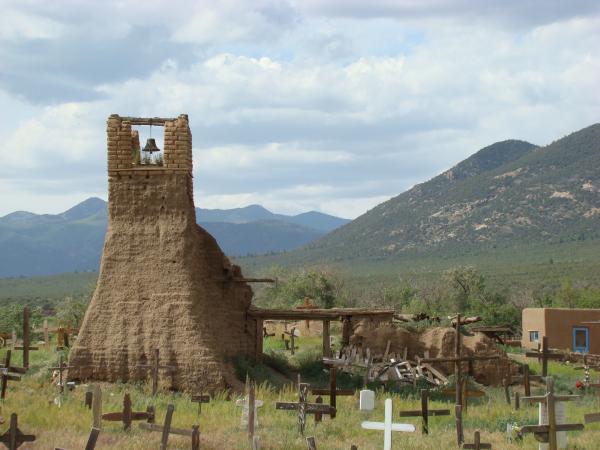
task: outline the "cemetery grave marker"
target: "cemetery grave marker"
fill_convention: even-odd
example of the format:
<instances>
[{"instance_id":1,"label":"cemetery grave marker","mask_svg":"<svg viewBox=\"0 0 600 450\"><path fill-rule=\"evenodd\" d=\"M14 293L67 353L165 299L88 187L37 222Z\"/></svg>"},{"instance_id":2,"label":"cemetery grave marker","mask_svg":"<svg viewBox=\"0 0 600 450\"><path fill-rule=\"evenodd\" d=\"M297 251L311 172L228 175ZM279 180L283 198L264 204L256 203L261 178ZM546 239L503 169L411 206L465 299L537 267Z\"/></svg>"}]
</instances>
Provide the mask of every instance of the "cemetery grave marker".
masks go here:
<instances>
[{"instance_id":1,"label":"cemetery grave marker","mask_svg":"<svg viewBox=\"0 0 600 450\"><path fill-rule=\"evenodd\" d=\"M48 370L55 371L57 371L59 375L59 380L58 384L59 392L62 393L64 392L63 373L65 371L69 369L70 367L63 362L63 358L62 354L60 355L59 356L58 363L57 367L52 367L48 368Z\"/></svg>"},{"instance_id":2,"label":"cemetery grave marker","mask_svg":"<svg viewBox=\"0 0 600 450\"><path fill-rule=\"evenodd\" d=\"M374 409L375 401L375 392L367 389L360 390L359 410L364 411L371 411Z\"/></svg>"},{"instance_id":3,"label":"cemetery grave marker","mask_svg":"<svg viewBox=\"0 0 600 450\"><path fill-rule=\"evenodd\" d=\"M461 401L460 403L463 410L466 410L468 406L468 398L479 398L485 396L484 392L477 390L468 389L465 378L463 379L461 384L460 389L457 390L456 387L453 389L448 389L441 391L441 394L449 396L456 396L457 391L461 394Z\"/></svg>"},{"instance_id":4,"label":"cemetery grave marker","mask_svg":"<svg viewBox=\"0 0 600 450\"><path fill-rule=\"evenodd\" d=\"M146 412L136 412L132 411L132 406L130 396L127 392L124 396L123 405L123 410L120 412L113 412L102 414L102 420L111 421L121 421L124 425L124 430L129 430L131 427L132 421L145 420L149 423L154 423L155 417L155 412L154 407L150 406L147 408Z\"/></svg>"},{"instance_id":5,"label":"cemetery grave marker","mask_svg":"<svg viewBox=\"0 0 600 450\"><path fill-rule=\"evenodd\" d=\"M88 409L92 409L93 399L93 387L89 384L86 391L84 400L84 404Z\"/></svg>"},{"instance_id":6,"label":"cemetery grave marker","mask_svg":"<svg viewBox=\"0 0 600 450\"><path fill-rule=\"evenodd\" d=\"M329 396L329 403L332 408L332 411L330 415L331 419L335 418L336 416L337 396L353 396L355 393L355 391L351 389L337 389L337 369L333 366L329 366L329 374L330 384L329 389L310 388L310 390L313 395L317 395L317 403L320 403L318 399L322 396Z\"/></svg>"},{"instance_id":7,"label":"cemetery grave marker","mask_svg":"<svg viewBox=\"0 0 600 450\"><path fill-rule=\"evenodd\" d=\"M22 346L14 346L14 350L22 350L22 364L23 368L28 369L29 367L29 352L31 351L38 350L38 347L34 347L30 346L29 308L24 306L23 313L23 339Z\"/></svg>"},{"instance_id":8,"label":"cemetery grave marker","mask_svg":"<svg viewBox=\"0 0 600 450\"><path fill-rule=\"evenodd\" d=\"M238 399L236 402L236 406L242 406L241 425L246 427L251 442L254 443L255 429L258 425L258 408L263 407L263 401L256 399L255 391L256 385L254 380L250 380L247 376L246 381L246 396L242 399Z\"/></svg>"},{"instance_id":9,"label":"cemetery grave marker","mask_svg":"<svg viewBox=\"0 0 600 450\"><path fill-rule=\"evenodd\" d=\"M335 411L331 406L319 404L314 404L308 403L307 397L308 399L309 385L306 383L299 383L298 390L298 395L299 399L297 403L291 402L276 402L276 409L281 410L298 410L298 424L300 433L304 434L306 423L306 414L315 414L319 413L328 415Z\"/></svg>"},{"instance_id":10,"label":"cemetery grave marker","mask_svg":"<svg viewBox=\"0 0 600 450\"><path fill-rule=\"evenodd\" d=\"M450 415L450 410L446 409L439 409L435 410L429 409L428 404L429 397L428 396L429 392L427 389L423 389L420 391L421 397L421 410L405 411L400 411L400 417L421 417L422 421L422 434L427 435L429 431L428 422L430 416L445 416Z\"/></svg>"},{"instance_id":11,"label":"cemetery grave marker","mask_svg":"<svg viewBox=\"0 0 600 450\"><path fill-rule=\"evenodd\" d=\"M0 399L4 399L6 397L6 393L9 381L21 381L21 377L14 373L18 373L22 374L26 372L26 369L17 367L10 366L11 360L11 350L6 350L4 365L0 369Z\"/></svg>"},{"instance_id":12,"label":"cemetery grave marker","mask_svg":"<svg viewBox=\"0 0 600 450\"><path fill-rule=\"evenodd\" d=\"M146 368L152 370L151 374L152 378L152 395L156 395L158 389L159 371L160 370L174 371L178 368L171 366L160 365L160 361L159 357L160 353L157 347L154 351L154 356L152 364L138 364L137 367Z\"/></svg>"},{"instance_id":13,"label":"cemetery grave marker","mask_svg":"<svg viewBox=\"0 0 600 450\"><path fill-rule=\"evenodd\" d=\"M523 397L523 400L545 404L547 415L547 424L533 425L526 425L521 427L521 433L533 433L540 442L547 442L549 445L549 450L558 450L557 432L564 431L573 431L585 429L583 424L557 424L556 411L556 402L568 401L578 399L578 395L556 395L554 392L554 381L552 377L546 377L546 391L545 395L541 396Z\"/></svg>"},{"instance_id":14,"label":"cemetery grave marker","mask_svg":"<svg viewBox=\"0 0 600 450\"><path fill-rule=\"evenodd\" d=\"M169 436L172 434L192 437L191 438L191 446L192 450L199 450L200 446L199 426L193 426L191 430L171 427L172 419L175 407L171 404L168 404L167 410L163 426L158 425L154 423L140 423L139 427L147 431L155 432L159 432L162 434L161 439L160 450L167 450Z\"/></svg>"},{"instance_id":15,"label":"cemetery grave marker","mask_svg":"<svg viewBox=\"0 0 600 450\"><path fill-rule=\"evenodd\" d=\"M540 359L542 363L542 377L546 377L548 374L548 360L552 359L556 360L563 359L563 355L556 353L551 352L548 347L548 340L547 336L543 336L542 341L542 348L535 351L526 352L525 355L528 357L537 357L539 363Z\"/></svg>"},{"instance_id":16,"label":"cemetery grave marker","mask_svg":"<svg viewBox=\"0 0 600 450\"><path fill-rule=\"evenodd\" d=\"M388 398L385 401L384 418L384 422L363 421L360 426L365 429L384 431L384 450L391 450L392 446L392 431L403 432L415 432L415 427L411 424L404 424L392 423L393 419L392 400Z\"/></svg>"},{"instance_id":17,"label":"cemetery grave marker","mask_svg":"<svg viewBox=\"0 0 600 450\"><path fill-rule=\"evenodd\" d=\"M480 433L478 429L474 434L474 442L471 444L463 444L462 447L464 449L472 449L476 450L487 449L491 449L492 445L488 443L483 443L481 442Z\"/></svg>"},{"instance_id":18,"label":"cemetery grave marker","mask_svg":"<svg viewBox=\"0 0 600 450\"><path fill-rule=\"evenodd\" d=\"M286 331L282 334L282 338L284 342L286 349L286 350L290 350L291 354L294 355L296 350L300 347L295 346L295 338L299 336L299 334L297 334L297 331L296 327L292 327L290 331ZM285 335L288 335L290 337L289 340L285 338Z\"/></svg>"},{"instance_id":19,"label":"cemetery grave marker","mask_svg":"<svg viewBox=\"0 0 600 450\"><path fill-rule=\"evenodd\" d=\"M589 423L600 422L600 412L598 413L592 413L586 414L584 415L584 419L585 423ZM598 383L591 383L587 386L590 388L600 389L600 380L600 378Z\"/></svg>"},{"instance_id":20,"label":"cemetery grave marker","mask_svg":"<svg viewBox=\"0 0 600 450\"><path fill-rule=\"evenodd\" d=\"M34 442L36 438L34 435L24 435L18 427L18 421L17 414L12 413L10 419L10 425L8 430L4 434L0 436L0 443L2 443L10 450L15 450L19 448L23 443L28 442Z\"/></svg>"},{"instance_id":21,"label":"cemetery grave marker","mask_svg":"<svg viewBox=\"0 0 600 450\"><path fill-rule=\"evenodd\" d=\"M510 378L511 382L519 381L523 384L525 396L531 396L531 381L543 381L543 377L540 375L530 375L530 369L528 364L522 364L523 375L513 376Z\"/></svg>"},{"instance_id":22,"label":"cemetery grave marker","mask_svg":"<svg viewBox=\"0 0 600 450\"><path fill-rule=\"evenodd\" d=\"M97 442L97 440L101 429L92 427L88 440L85 447L85 450L94 450ZM57 447L53 450L64 450L64 449Z\"/></svg>"},{"instance_id":23,"label":"cemetery grave marker","mask_svg":"<svg viewBox=\"0 0 600 450\"><path fill-rule=\"evenodd\" d=\"M464 441L464 437L462 417L462 407L460 404L456 404L458 405L455 405L455 421L457 441L457 445L460 447Z\"/></svg>"},{"instance_id":24,"label":"cemetery grave marker","mask_svg":"<svg viewBox=\"0 0 600 450\"><path fill-rule=\"evenodd\" d=\"M201 414L202 404L205 403L209 403L210 401L210 396L206 394L200 394L196 395L192 395L191 399L191 403L192 402L198 403L198 410L197 415L200 416Z\"/></svg>"}]
</instances>

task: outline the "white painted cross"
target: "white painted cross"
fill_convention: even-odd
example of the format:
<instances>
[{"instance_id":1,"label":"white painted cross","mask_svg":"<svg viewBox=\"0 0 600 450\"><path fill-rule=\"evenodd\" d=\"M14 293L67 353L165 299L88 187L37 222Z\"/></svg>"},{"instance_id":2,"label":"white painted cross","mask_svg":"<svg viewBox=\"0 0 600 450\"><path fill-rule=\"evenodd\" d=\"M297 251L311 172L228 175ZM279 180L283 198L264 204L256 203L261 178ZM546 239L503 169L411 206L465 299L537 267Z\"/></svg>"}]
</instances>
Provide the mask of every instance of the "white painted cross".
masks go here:
<instances>
[{"instance_id":1,"label":"white painted cross","mask_svg":"<svg viewBox=\"0 0 600 450\"><path fill-rule=\"evenodd\" d=\"M392 422L393 418L392 403L392 399L385 399L385 409L384 422L379 422L363 421L360 426L365 429L384 431L384 450L391 450L392 446L392 431L405 432L415 432L415 426L410 424L398 424Z\"/></svg>"}]
</instances>

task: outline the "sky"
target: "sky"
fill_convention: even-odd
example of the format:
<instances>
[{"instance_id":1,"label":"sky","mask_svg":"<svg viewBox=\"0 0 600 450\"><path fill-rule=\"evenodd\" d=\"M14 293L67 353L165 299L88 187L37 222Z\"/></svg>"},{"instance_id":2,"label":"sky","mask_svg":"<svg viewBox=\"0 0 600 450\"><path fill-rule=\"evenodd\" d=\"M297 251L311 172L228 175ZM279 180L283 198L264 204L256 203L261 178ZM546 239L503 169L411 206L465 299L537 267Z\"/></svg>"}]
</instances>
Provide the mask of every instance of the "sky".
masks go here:
<instances>
[{"instance_id":1,"label":"sky","mask_svg":"<svg viewBox=\"0 0 600 450\"><path fill-rule=\"evenodd\" d=\"M18 209L39 213L58 213L91 196L107 198L105 119L112 113L141 117L189 115L193 135L195 203L201 208L229 208L260 204L275 212L291 214L314 210L353 219L376 205L445 170L485 146L504 139L522 139L541 146L600 120L600 2L593 0L424 0L158 1L0 0L0 217ZM142 140L149 130L141 129Z\"/></svg>"}]
</instances>

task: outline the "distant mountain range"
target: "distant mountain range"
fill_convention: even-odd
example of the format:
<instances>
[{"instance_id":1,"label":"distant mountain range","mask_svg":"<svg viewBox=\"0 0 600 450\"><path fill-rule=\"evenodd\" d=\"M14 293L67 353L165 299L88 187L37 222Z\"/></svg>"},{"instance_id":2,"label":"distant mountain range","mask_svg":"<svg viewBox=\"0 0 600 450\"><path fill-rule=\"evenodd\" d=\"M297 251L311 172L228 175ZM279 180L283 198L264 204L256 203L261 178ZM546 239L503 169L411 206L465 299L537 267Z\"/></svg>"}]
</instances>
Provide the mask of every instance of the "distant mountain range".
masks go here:
<instances>
[{"instance_id":1,"label":"distant mountain range","mask_svg":"<svg viewBox=\"0 0 600 450\"><path fill-rule=\"evenodd\" d=\"M447 171L377 206L341 229L336 230L308 246L303 259L314 260L342 260L358 258L379 260L420 254L453 255L468 252L487 252L495 248L537 243L558 243L568 241L597 239L600 235L600 124L595 124L556 141L545 147L539 147L523 141L511 140L496 143L481 150Z\"/></svg>"},{"instance_id":2,"label":"distant mountain range","mask_svg":"<svg viewBox=\"0 0 600 450\"><path fill-rule=\"evenodd\" d=\"M90 198L64 212L56 215L45 214L41 215L19 211L0 217L0 277L16 276L45 275L76 271L97 270L102 250L107 223L107 202L98 198ZM258 204L245 207L226 210L196 208L197 222L215 237L227 255L233 256L285 251L300 247L349 222L348 220L313 211L293 216L274 214Z\"/></svg>"}]
</instances>

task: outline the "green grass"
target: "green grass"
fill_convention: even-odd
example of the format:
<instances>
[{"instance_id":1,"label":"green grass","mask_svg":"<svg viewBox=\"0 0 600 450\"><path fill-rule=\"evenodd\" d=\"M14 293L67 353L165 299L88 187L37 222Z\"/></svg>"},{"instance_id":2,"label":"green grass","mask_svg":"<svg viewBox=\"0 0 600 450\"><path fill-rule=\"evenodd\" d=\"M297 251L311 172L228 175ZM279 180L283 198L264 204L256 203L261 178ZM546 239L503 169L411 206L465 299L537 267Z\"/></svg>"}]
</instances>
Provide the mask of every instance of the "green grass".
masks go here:
<instances>
[{"instance_id":1,"label":"green grass","mask_svg":"<svg viewBox=\"0 0 600 450\"><path fill-rule=\"evenodd\" d=\"M91 424L91 412L83 406L85 386L78 386L74 392L62 395L58 406L58 394L50 382L49 367L56 363L58 355L52 351L43 349L31 353L31 369L21 383L10 383L6 400L0 404L0 415L7 419L11 412L17 412L21 431L37 435L36 443L29 448L49 449L58 446L69 449L84 448ZM130 392L135 410L144 411L148 405L155 405L158 423L162 423L168 403L176 405L173 426L183 428L200 424L202 449L245 449L249 447L245 430L240 424L241 409L235 406L235 394L229 402L223 392L202 408L202 416L197 417L197 405L192 403L186 394L161 391L156 397L152 397L149 383L125 384L102 384L104 412L121 410L123 393ZM296 415L292 412L275 410L275 401L296 401L296 391L290 381L299 372L304 380L315 384L326 383L327 376L316 362L321 339L315 337L300 337L300 349L293 357L280 349L279 338L268 338L264 346L273 356L265 358L267 362L278 361L279 370L285 370L287 376L281 376L277 389L270 381L261 381L256 397L266 402L260 410L258 431L263 449L305 450L306 446L296 427ZM420 405L417 393L409 389L400 394L386 393L379 388L375 411L369 413L358 411L358 395L338 398L338 417L334 420L324 419L323 423L315 425L313 419L309 418L306 435L315 435L319 449L348 450L352 443L365 450L382 448L382 433L360 429L361 420L383 420L383 400L387 397L393 398L395 421L399 421L398 410L419 409ZM505 436L506 423L513 422L521 425L537 423L537 407L523 405L518 412L505 403L503 389L486 387L486 397L471 404L464 416L465 435L469 441L476 429L480 429L484 442L491 442L496 449L537 449L537 442L530 435L521 443L507 443ZM417 426L417 434L394 434L394 448L425 450L452 448L455 441L454 420L452 416L431 418L430 435L426 438L419 433L419 419L401 419ZM149 433L141 430L135 425L131 431L125 433L119 423L104 422L97 448L146 449L159 448L160 433ZM584 375L569 366L551 362L549 372L557 378L556 384L561 393L575 392L575 382ZM568 422L582 422L584 413L600 411L597 393L584 393L582 400L567 404ZM591 424L583 432L569 433L570 449L593 449L600 438L600 424ZM169 441L169 449L189 449L189 438L172 436ZM453 410L453 401L433 398L429 408ZM533 360L529 360L533 372L541 367ZM12 361L20 365L20 352L16 352ZM271 376L272 369L266 368L264 374ZM537 386L533 393L542 393L542 388ZM7 428L6 424L0 427L2 432ZM4 357L4 350L0 350L0 357Z\"/></svg>"}]
</instances>

